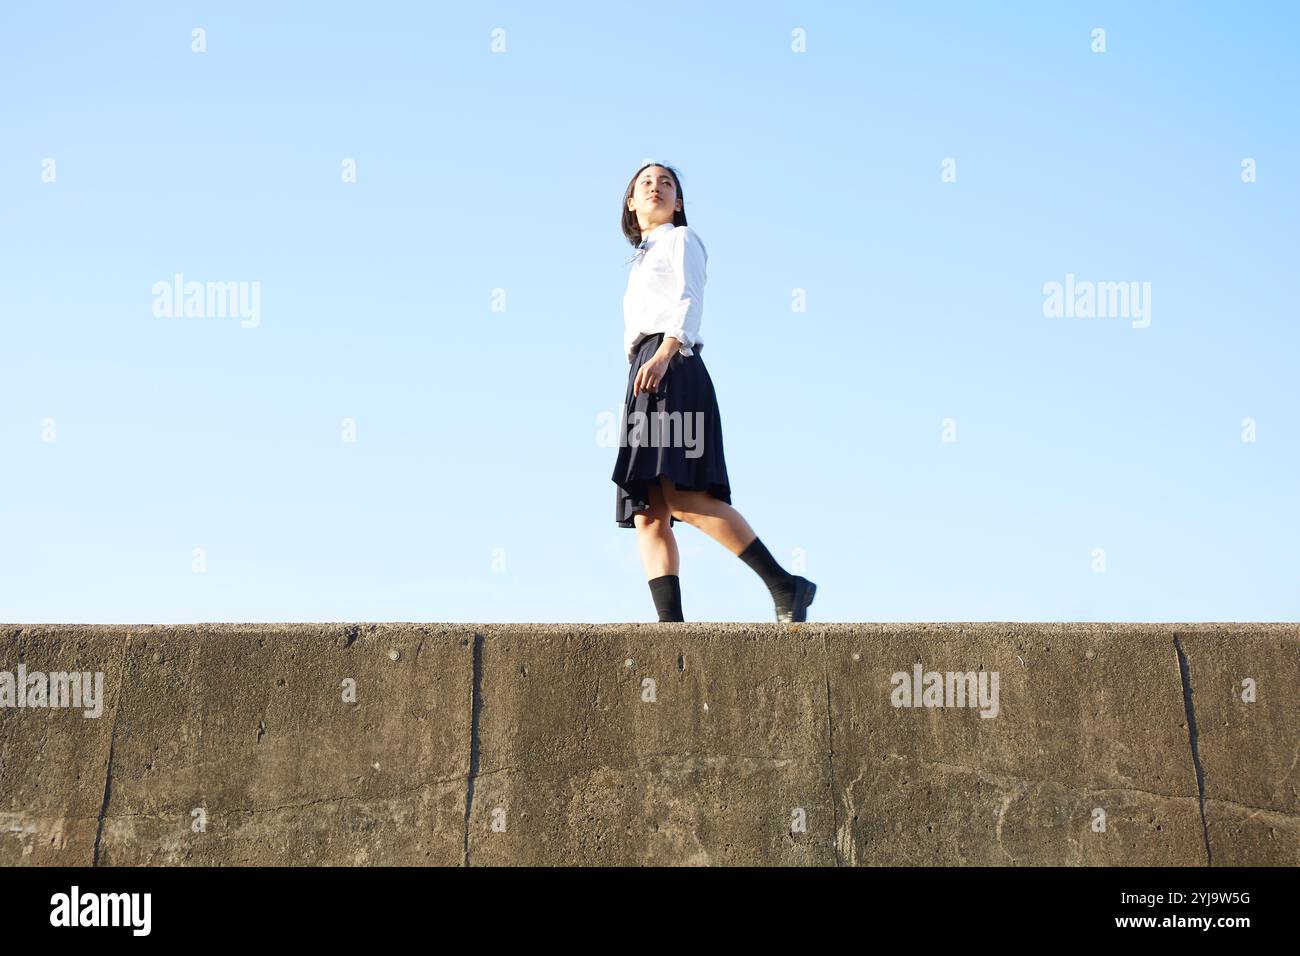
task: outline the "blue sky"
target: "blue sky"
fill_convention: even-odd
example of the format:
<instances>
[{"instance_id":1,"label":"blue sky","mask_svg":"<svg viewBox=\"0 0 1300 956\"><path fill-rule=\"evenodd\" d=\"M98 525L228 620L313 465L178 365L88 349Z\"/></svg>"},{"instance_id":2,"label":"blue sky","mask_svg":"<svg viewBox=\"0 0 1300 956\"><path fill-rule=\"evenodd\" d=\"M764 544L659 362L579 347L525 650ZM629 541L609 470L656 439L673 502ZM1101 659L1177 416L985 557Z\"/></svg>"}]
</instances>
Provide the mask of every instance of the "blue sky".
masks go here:
<instances>
[{"instance_id":1,"label":"blue sky","mask_svg":"<svg viewBox=\"0 0 1300 956\"><path fill-rule=\"evenodd\" d=\"M633 531L614 525L613 449L597 443L600 413L618 411L626 380L621 309L629 248L617 228L622 189L647 157L681 170L687 214L711 253L701 333L721 412L734 502L778 559L819 583L812 621L1077 620L1300 620L1300 428L1297 380L1298 70L1294 6L1192 3L854 4L273 4L245 3L8 4L0 21L0 621L127 623L217 621L654 621ZM772 621L771 599L753 571L699 530L677 525L686 620ZM1150 325L1119 316L1045 317L1044 285L1075 281L1150 283ZM155 282L259 283L259 318L155 316Z\"/></svg>"}]
</instances>

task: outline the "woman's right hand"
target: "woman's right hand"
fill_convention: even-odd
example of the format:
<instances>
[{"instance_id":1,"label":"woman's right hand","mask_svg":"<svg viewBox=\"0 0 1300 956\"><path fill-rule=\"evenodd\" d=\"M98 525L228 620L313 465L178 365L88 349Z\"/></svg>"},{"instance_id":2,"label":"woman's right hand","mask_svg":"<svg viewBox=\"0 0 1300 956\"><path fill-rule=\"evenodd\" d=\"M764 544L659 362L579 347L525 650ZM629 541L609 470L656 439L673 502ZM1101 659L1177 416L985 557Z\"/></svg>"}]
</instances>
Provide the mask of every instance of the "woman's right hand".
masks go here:
<instances>
[{"instance_id":1,"label":"woman's right hand","mask_svg":"<svg viewBox=\"0 0 1300 956\"><path fill-rule=\"evenodd\" d=\"M656 390L664 378L672 355L656 352L653 357L640 368L635 378L633 395L634 399L640 391L650 392Z\"/></svg>"}]
</instances>

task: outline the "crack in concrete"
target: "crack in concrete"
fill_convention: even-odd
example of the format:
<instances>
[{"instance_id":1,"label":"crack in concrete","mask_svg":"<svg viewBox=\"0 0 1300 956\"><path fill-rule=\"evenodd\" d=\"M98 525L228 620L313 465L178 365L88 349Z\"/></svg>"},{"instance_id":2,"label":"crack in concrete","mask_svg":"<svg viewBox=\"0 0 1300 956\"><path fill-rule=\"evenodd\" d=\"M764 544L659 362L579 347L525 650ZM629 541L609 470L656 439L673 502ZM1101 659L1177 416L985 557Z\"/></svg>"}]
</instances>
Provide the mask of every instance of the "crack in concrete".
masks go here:
<instances>
[{"instance_id":1,"label":"crack in concrete","mask_svg":"<svg viewBox=\"0 0 1300 956\"><path fill-rule=\"evenodd\" d=\"M481 632L475 631L472 656L473 666L471 697L470 749L465 802L464 825L464 835L462 864L465 868L470 866L470 825L475 784L480 756L480 723L483 704L482 688L483 672L483 651L484 637Z\"/></svg>"},{"instance_id":2,"label":"crack in concrete","mask_svg":"<svg viewBox=\"0 0 1300 956\"><path fill-rule=\"evenodd\" d=\"M115 753L115 738L118 721L122 708L122 689L129 658L130 631L124 636L122 660L119 671L119 679L115 697L113 724L110 730L110 747L107 761L102 801L98 816L95 840L93 845L91 867L98 867L104 822L111 796L112 771Z\"/></svg>"},{"instance_id":3,"label":"crack in concrete","mask_svg":"<svg viewBox=\"0 0 1300 956\"><path fill-rule=\"evenodd\" d=\"M1023 789L1017 789L1013 794L1004 794L998 814L995 831L996 841L999 848L1012 864L1018 864L1018 860L1007 850L1002 840L1002 832L1005 816L1011 805L1023 795Z\"/></svg>"},{"instance_id":4,"label":"crack in concrete","mask_svg":"<svg viewBox=\"0 0 1300 956\"><path fill-rule=\"evenodd\" d=\"M301 809L324 803L352 802L372 804L378 802L396 799L422 792L435 785L459 783L466 779L462 774L451 778L427 780L417 784L387 793L372 796L352 795L320 797L301 803L282 804L268 807L240 807L219 809L224 813L239 813L252 815L290 809ZM154 816L149 814L120 814L115 819L139 816Z\"/></svg>"},{"instance_id":5,"label":"crack in concrete","mask_svg":"<svg viewBox=\"0 0 1300 956\"><path fill-rule=\"evenodd\" d=\"M1084 793L1129 792L1175 801L1188 800L1200 800L1199 795L1162 793L1135 787L1098 787L1074 785L1052 780L1042 780L998 773L981 768L929 760L911 755L894 753L886 756L895 759L914 762L944 770L950 770L979 775L987 782L1010 789L1017 789L1019 784L1027 784L1042 788L1051 787L1069 792ZM1300 820L1300 814L1294 814L1268 807L1259 807L1219 798L1206 798L1208 802L1283 818L1287 820Z\"/></svg>"},{"instance_id":6,"label":"crack in concrete","mask_svg":"<svg viewBox=\"0 0 1300 956\"><path fill-rule=\"evenodd\" d=\"M855 814L856 806L853 795L858 784L865 776L867 771L864 767L851 782L844 787L843 795L846 806L846 821L841 830L838 826L835 833L835 851L837 858L841 858L842 853L847 855L847 866L857 867L857 847L853 832L852 821L857 818Z\"/></svg>"},{"instance_id":7,"label":"crack in concrete","mask_svg":"<svg viewBox=\"0 0 1300 956\"><path fill-rule=\"evenodd\" d=\"M1280 799L1282 792L1287 780L1289 779L1296 766L1297 762L1300 762L1300 744L1298 744L1291 763L1287 770L1278 781L1274 789L1273 799Z\"/></svg>"},{"instance_id":8,"label":"crack in concrete","mask_svg":"<svg viewBox=\"0 0 1300 956\"><path fill-rule=\"evenodd\" d=\"M1260 817L1271 826L1286 826L1294 822L1300 822L1300 814L1284 812L1265 807L1257 807L1217 798L1207 798L1207 803L1226 806L1237 809L1252 811L1247 815L1247 820Z\"/></svg>"},{"instance_id":9,"label":"crack in concrete","mask_svg":"<svg viewBox=\"0 0 1300 956\"><path fill-rule=\"evenodd\" d=\"M1185 653L1176 633L1173 640L1177 656L1187 719L1190 747L1197 784L1200 811L1206 854L1206 866L1212 866L1212 854L1205 811L1205 795L1204 774L1198 751L1198 731L1194 711L1189 667Z\"/></svg>"},{"instance_id":10,"label":"crack in concrete","mask_svg":"<svg viewBox=\"0 0 1300 956\"><path fill-rule=\"evenodd\" d=\"M1049 787L1069 792L1089 794L1093 793L1120 792L1136 793L1168 800L1193 800L1198 798L1194 795L1168 794L1132 787L1097 787L1064 783L1059 781L1029 778L991 771L984 768L934 761L911 755L891 753L888 758L914 762L946 771L955 771L977 775L986 782L1007 790L1023 790L1026 785L1042 788Z\"/></svg>"},{"instance_id":11,"label":"crack in concrete","mask_svg":"<svg viewBox=\"0 0 1300 956\"><path fill-rule=\"evenodd\" d=\"M683 752L671 751L642 754L637 756L637 763L642 763L651 759L668 758L725 759L747 760L784 766L794 761L794 758L782 756L722 753L713 750L706 751L687 751ZM605 768L625 771L633 768L624 766L623 768Z\"/></svg>"},{"instance_id":12,"label":"crack in concrete","mask_svg":"<svg viewBox=\"0 0 1300 956\"><path fill-rule=\"evenodd\" d=\"M437 785L462 783L467 780L467 775L458 775L450 778L435 778L393 791L369 796L357 794L321 797L298 803L279 804L267 807L244 807L214 808L218 813L255 815L284 810L302 809L324 803L352 802L370 804L393 800L419 793ZM97 817L100 823L139 818L159 820L169 820L178 816L185 817L185 810L178 809L174 812L149 813L145 812L118 813L113 815ZM42 815L32 815L32 819L43 820L48 818ZM79 817L61 817L57 819L77 820L84 819Z\"/></svg>"},{"instance_id":13,"label":"crack in concrete","mask_svg":"<svg viewBox=\"0 0 1300 956\"><path fill-rule=\"evenodd\" d=\"M494 775L503 772L518 770L519 768L512 766L507 767L502 767L491 770L478 772L475 779Z\"/></svg>"},{"instance_id":14,"label":"crack in concrete","mask_svg":"<svg viewBox=\"0 0 1300 956\"><path fill-rule=\"evenodd\" d=\"M833 756L834 735L831 705L831 685L829 677L829 652L825 632L822 634L823 654L823 672L825 681L828 733L828 765L829 775L828 784L832 813L832 834L838 835L838 812L835 789L835 780ZM833 849L836 865L841 866L842 862L838 839L833 842Z\"/></svg>"},{"instance_id":15,"label":"crack in concrete","mask_svg":"<svg viewBox=\"0 0 1300 956\"><path fill-rule=\"evenodd\" d=\"M645 763L666 758L691 758L695 761L714 762L721 760L743 760L767 764L777 769L781 769L795 762L793 757L720 753L712 751L702 752L688 751L683 753L675 752L660 752L638 755L634 763L629 765L613 766L605 763L576 765L566 764L560 775L567 777L587 776L596 772L605 772L625 774L639 771ZM551 779L556 772L553 767L545 766L524 771L530 774L529 779ZM474 776L476 780L499 773L524 769L516 765L476 771Z\"/></svg>"}]
</instances>

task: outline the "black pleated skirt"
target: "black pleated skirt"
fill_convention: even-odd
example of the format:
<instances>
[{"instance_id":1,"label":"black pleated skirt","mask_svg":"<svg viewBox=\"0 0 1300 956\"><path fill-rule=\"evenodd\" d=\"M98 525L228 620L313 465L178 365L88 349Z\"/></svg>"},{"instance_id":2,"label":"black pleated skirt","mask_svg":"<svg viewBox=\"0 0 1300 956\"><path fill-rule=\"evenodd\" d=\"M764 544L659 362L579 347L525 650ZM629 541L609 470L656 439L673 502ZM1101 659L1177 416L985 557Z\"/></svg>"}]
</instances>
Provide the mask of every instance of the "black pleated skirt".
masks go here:
<instances>
[{"instance_id":1,"label":"black pleated skirt","mask_svg":"<svg viewBox=\"0 0 1300 956\"><path fill-rule=\"evenodd\" d=\"M641 391L634 400L632 392L638 370L656 353L663 339L663 332L643 338L630 365L623 406L622 431L612 480L616 483L616 522L620 527L634 528L634 514L648 510L647 488L659 484L659 475L666 475L679 489L704 491L730 505L731 491L725 463L720 416L713 384L700 355L703 345L696 345L690 357L675 353L656 392ZM670 517L670 528L678 519Z\"/></svg>"}]
</instances>

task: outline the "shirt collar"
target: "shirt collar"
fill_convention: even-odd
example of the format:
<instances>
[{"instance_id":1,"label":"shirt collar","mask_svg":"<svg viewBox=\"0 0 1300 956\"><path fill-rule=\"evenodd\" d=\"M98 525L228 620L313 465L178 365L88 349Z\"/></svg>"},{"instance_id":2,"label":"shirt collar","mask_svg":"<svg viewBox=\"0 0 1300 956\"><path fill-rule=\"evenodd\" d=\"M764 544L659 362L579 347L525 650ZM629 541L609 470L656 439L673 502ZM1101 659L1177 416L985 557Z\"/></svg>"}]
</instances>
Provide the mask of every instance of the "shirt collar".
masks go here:
<instances>
[{"instance_id":1,"label":"shirt collar","mask_svg":"<svg viewBox=\"0 0 1300 956\"><path fill-rule=\"evenodd\" d=\"M676 226L671 222L667 222L661 224L653 229L648 233L643 235L642 245L651 240L660 237L662 233L672 230Z\"/></svg>"}]
</instances>

